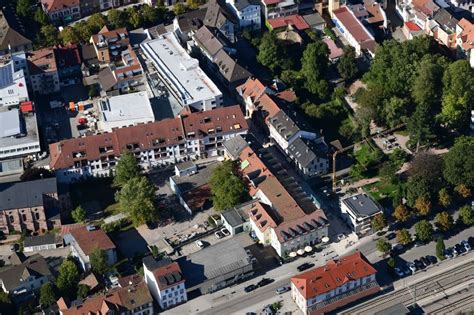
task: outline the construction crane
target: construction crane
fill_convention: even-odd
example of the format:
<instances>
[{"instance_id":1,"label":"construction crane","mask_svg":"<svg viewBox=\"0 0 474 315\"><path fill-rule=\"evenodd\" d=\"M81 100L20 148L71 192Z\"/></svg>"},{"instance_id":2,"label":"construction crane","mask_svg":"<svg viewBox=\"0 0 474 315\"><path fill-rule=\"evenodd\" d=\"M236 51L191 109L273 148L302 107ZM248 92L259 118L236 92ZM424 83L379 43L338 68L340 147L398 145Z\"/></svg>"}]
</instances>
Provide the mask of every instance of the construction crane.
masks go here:
<instances>
[{"instance_id":1,"label":"construction crane","mask_svg":"<svg viewBox=\"0 0 474 315\"><path fill-rule=\"evenodd\" d=\"M375 135L366 138L360 141L335 151L332 155L332 189L334 193L336 190L336 183L337 179L336 172L336 159L337 155L353 148L357 145L360 145L373 138L377 136L384 135L388 133L390 133L397 130L406 125L405 123L392 128L387 129L380 132Z\"/></svg>"}]
</instances>

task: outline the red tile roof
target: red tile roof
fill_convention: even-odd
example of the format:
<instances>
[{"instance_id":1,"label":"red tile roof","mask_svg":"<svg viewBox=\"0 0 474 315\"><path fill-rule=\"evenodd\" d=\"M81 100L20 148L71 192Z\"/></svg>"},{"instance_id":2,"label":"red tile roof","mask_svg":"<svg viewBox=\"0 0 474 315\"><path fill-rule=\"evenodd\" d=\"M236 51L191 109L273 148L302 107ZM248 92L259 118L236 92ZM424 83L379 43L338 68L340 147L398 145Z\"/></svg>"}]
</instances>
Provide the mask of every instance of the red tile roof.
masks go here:
<instances>
[{"instance_id":1,"label":"red tile roof","mask_svg":"<svg viewBox=\"0 0 474 315\"><path fill-rule=\"evenodd\" d=\"M409 22L405 22L405 26L409 29L407 30L414 31L420 31L421 29L417 24L411 21L407 21Z\"/></svg>"},{"instance_id":2,"label":"red tile roof","mask_svg":"<svg viewBox=\"0 0 474 315\"><path fill-rule=\"evenodd\" d=\"M376 274L377 270L372 266L365 256L358 252L342 258L329 261L326 265L311 270L291 278L293 284L306 300L330 291L350 281L359 279L371 275Z\"/></svg>"},{"instance_id":3,"label":"red tile roof","mask_svg":"<svg viewBox=\"0 0 474 315\"><path fill-rule=\"evenodd\" d=\"M263 3L266 5L274 5L279 3L283 1L284 0L263 0Z\"/></svg>"},{"instance_id":4,"label":"red tile roof","mask_svg":"<svg viewBox=\"0 0 474 315\"><path fill-rule=\"evenodd\" d=\"M107 156L118 156L126 149L128 144L137 144L140 150L149 150L153 148L164 147L184 143L189 132L196 132L196 138L201 138L211 130L221 128L221 133L227 134L247 130L248 125L238 105L226 107L218 108L211 111L192 113L188 115L171 119L166 119L156 122L115 129L110 133L106 133L78 138L64 140L56 143L50 144L50 167L54 169L60 169L72 167L75 162L85 160L90 161L94 161ZM108 148L107 152L101 153L100 149L104 149Z\"/></svg>"},{"instance_id":5,"label":"red tile roof","mask_svg":"<svg viewBox=\"0 0 474 315\"><path fill-rule=\"evenodd\" d=\"M88 231L86 227L82 227L80 228L74 229L69 232L74 238L77 243L84 253L84 254L88 256L97 248L104 250L112 249L116 248L114 244L104 231L100 229Z\"/></svg>"},{"instance_id":6,"label":"red tile roof","mask_svg":"<svg viewBox=\"0 0 474 315\"><path fill-rule=\"evenodd\" d=\"M272 28L272 29L276 29L289 26L290 25L297 29L298 30L302 31L303 30L309 29L310 27L306 21L304 20L302 16L298 15L292 15L288 16L271 19L268 19L268 22Z\"/></svg>"},{"instance_id":7,"label":"red tile roof","mask_svg":"<svg viewBox=\"0 0 474 315\"><path fill-rule=\"evenodd\" d=\"M47 12L50 12L58 10L62 10L66 8L67 7L75 6L79 5L80 0L41 0L41 1Z\"/></svg>"},{"instance_id":8,"label":"red tile roof","mask_svg":"<svg viewBox=\"0 0 474 315\"><path fill-rule=\"evenodd\" d=\"M474 24L468 21L468 20L464 18L459 21L458 25L462 30L462 32L457 37L461 38L462 44L461 43L462 48L466 50L473 49L474 47Z\"/></svg>"},{"instance_id":9,"label":"red tile roof","mask_svg":"<svg viewBox=\"0 0 474 315\"><path fill-rule=\"evenodd\" d=\"M373 38L363 25L354 15L347 7L342 7L333 11L334 15L360 45L365 47L361 48L368 48L375 47L375 41Z\"/></svg>"},{"instance_id":10,"label":"red tile roof","mask_svg":"<svg viewBox=\"0 0 474 315\"><path fill-rule=\"evenodd\" d=\"M181 276L181 280L168 284L166 281L160 281L160 279L165 280L167 276L175 274L177 274L181 275L182 273L178 263L176 262L172 262L172 263L162 266L152 271L156 281L161 291L169 287L178 285L178 284L182 283L186 280ZM172 280L175 280L174 276Z\"/></svg>"}]
</instances>

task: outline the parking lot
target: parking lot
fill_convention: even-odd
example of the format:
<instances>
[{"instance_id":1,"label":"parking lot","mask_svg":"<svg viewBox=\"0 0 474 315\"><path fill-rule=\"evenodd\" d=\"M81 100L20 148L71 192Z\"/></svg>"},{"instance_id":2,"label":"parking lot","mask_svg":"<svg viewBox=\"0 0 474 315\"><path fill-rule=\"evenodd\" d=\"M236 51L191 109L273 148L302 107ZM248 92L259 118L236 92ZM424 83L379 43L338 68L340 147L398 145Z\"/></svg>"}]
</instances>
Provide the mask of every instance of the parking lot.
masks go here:
<instances>
[{"instance_id":1,"label":"parking lot","mask_svg":"<svg viewBox=\"0 0 474 315\"><path fill-rule=\"evenodd\" d=\"M376 144L385 154L389 154L391 153L396 149L401 149L408 153L412 153L411 152L407 147L406 145L409 139L408 136L405 136L398 133L392 133L394 134L390 134L382 136L374 137L373 139Z\"/></svg>"}]
</instances>

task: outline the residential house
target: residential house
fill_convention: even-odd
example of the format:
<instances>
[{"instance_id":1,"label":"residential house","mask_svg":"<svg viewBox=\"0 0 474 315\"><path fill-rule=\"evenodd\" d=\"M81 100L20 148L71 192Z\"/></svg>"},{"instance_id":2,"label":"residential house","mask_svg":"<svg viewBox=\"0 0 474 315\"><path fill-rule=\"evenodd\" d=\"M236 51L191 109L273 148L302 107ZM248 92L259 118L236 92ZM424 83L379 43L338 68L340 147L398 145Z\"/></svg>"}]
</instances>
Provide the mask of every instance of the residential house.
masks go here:
<instances>
[{"instance_id":1,"label":"residential house","mask_svg":"<svg viewBox=\"0 0 474 315\"><path fill-rule=\"evenodd\" d=\"M35 293L37 293L43 284L54 281L54 278L50 268L44 257L39 254L33 255L27 258L21 253L17 254L15 253L17 259L14 260L13 264L6 267L0 272L0 284L4 292L10 295L14 301L23 301L31 297Z\"/></svg>"},{"instance_id":2,"label":"residential house","mask_svg":"<svg viewBox=\"0 0 474 315\"><path fill-rule=\"evenodd\" d=\"M81 73L81 65L82 61L80 55L77 45L72 45L68 46L60 46L54 47L54 53L58 70L59 78L61 84L64 81L70 79L74 79L75 82L77 78Z\"/></svg>"},{"instance_id":3,"label":"residential house","mask_svg":"<svg viewBox=\"0 0 474 315\"><path fill-rule=\"evenodd\" d=\"M211 79L208 77L200 67L198 60L191 57L180 44L174 33L168 33L161 36L157 39L145 42L140 45L145 55L153 64L161 81L166 85L169 90L182 106L189 106L199 111L208 111L216 108L222 106L223 97L221 92Z\"/></svg>"},{"instance_id":4,"label":"residential house","mask_svg":"<svg viewBox=\"0 0 474 315\"><path fill-rule=\"evenodd\" d=\"M427 29L428 27L427 33L439 42L449 48L454 49L457 43L456 34L456 28L459 21L455 18L445 9L441 8L434 14L433 19L427 22Z\"/></svg>"},{"instance_id":5,"label":"residential house","mask_svg":"<svg viewBox=\"0 0 474 315\"><path fill-rule=\"evenodd\" d=\"M262 0L264 14L266 20L271 19L298 14L298 4L293 0Z\"/></svg>"},{"instance_id":6,"label":"residential house","mask_svg":"<svg viewBox=\"0 0 474 315\"><path fill-rule=\"evenodd\" d=\"M179 264L170 260L168 257L161 260L157 260L151 256L148 256L143 259L144 275L145 281L151 294L162 310L165 310L186 302L187 300L187 294L185 286L185 280L182 274Z\"/></svg>"},{"instance_id":7,"label":"residential house","mask_svg":"<svg viewBox=\"0 0 474 315\"><path fill-rule=\"evenodd\" d=\"M81 18L81 11L80 4L81 0L41 0L41 4L44 11L54 23L68 23Z\"/></svg>"},{"instance_id":8,"label":"residential house","mask_svg":"<svg viewBox=\"0 0 474 315\"><path fill-rule=\"evenodd\" d=\"M293 162L295 163L296 169L299 173L305 177L309 177L313 176L326 174L329 169L328 146L324 143L320 143L318 144L314 141L302 138L296 138L288 147L288 155Z\"/></svg>"},{"instance_id":9,"label":"residential house","mask_svg":"<svg viewBox=\"0 0 474 315\"><path fill-rule=\"evenodd\" d=\"M175 165L175 176L181 177L182 176L188 176L194 174L198 171L198 168L196 164L192 161L186 161Z\"/></svg>"},{"instance_id":10,"label":"residential house","mask_svg":"<svg viewBox=\"0 0 474 315\"><path fill-rule=\"evenodd\" d=\"M136 88L144 83L145 79L141 65L135 52L131 46L128 32L126 28L122 28L110 31L105 25L99 33L92 36L90 42L93 46L98 60L101 65L106 67L98 73L98 81L102 89L103 94L117 94L121 92L127 92Z\"/></svg>"},{"instance_id":11,"label":"residential house","mask_svg":"<svg viewBox=\"0 0 474 315\"><path fill-rule=\"evenodd\" d=\"M8 234L14 231L19 232L45 232L53 228L59 228L61 225L60 213L70 207L68 194L59 194L57 185L56 178L43 179L25 182L8 182L0 184L0 224L0 229L3 233Z\"/></svg>"},{"instance_id":12,"label":"residential house","mask_svg":"<svg viewBox=\"0 0 474 315\"><path fill-rule=\"evenodd\" d=\"M40 94L50 94L59 92L61 87L60 83L58 67L55 56L54 49L53 47L48 47L33 51L27 53L30 79L30 85L33 91Z\"/></svg>"},{"instance_id":13,"label":"residential house","mask_svg":"<svg viewBox=\"0 0 474 315\"><path fill-rule=\"evenodd\" d=\"M402 30L402 31L404 35L408 40L412 40L413 38L418 36L422 36L424 33L423 29L420 28L417 24L412 21L407 21L406 23L405 21Z\"/></svg>"},{"instance_id":14,"label":"residential house","mask_svg":"<svg viewBox=\"0 0 474 315\"><path fill-rule=\"evenodd\" d=\"M236 41L236 32L239 26L239 21L236 15L227 6L224 0L211 0L198 9L176 16L173 22L173 30L181 43L185 43L190 40L195 32L204 25L214 29L216 29L232 43Z\"/></svg>"},{"instance_id":15,"label":"residential house","mask_svg":"<svg viewBox=\"0 0 474 315\"><path fill-rule=\"evenodd\" d=\"M250 277L254 274L254 265L252 261L252 256L246 251L241 243L234 239L230 238L186 256L181 257L177 261L182 272L184 279L186 279L186 287L188 293L196 293L196 291L202 294L212 293Z\"/></svg>"},{"instance_id":16,"label":"residential house","mask_svg":"<svg viewBox=\"0 0 474 315\"><path fill-rule=\"evenodd\" d=\"M458 56L467 59L470 63L471 67L474 68L474 24L468 21L468 20L464 18L459 21L457 25L456 30L457 37L456 40Z\"/></svg>"},{"instance_id":17,"label":"residential house","mask_svg":"<svg viewBox=\"0 0 474 315\"><path fill-rule=\"evenodd\" d=\"M228 140L223 143L224 151L224 157L233 161L234 161L238 160L243 149L244 149L249 145L242 135L239 135L235 137Z\"/></svg>"},{"instance_id":18,"label":"residential house","mask_svg":"<svg viewBox=\"0 0 474 315\"><path fill-rule=\"evenodd\" d=\"M376 43L374 37L348 7L344 6L333 11L333 15L332 20L340 32L352 47L355 47L356 55L360 56L362 53L367 52L372 58L375 54Z\"/></svg>"},{"instance_id":19,"label":"residential house","mask_svg":"<svg viewBox=\"0 0 474 315\"><path fill-rule=\"evenodd\" d=\"M244 82L251 76L251 73L237 63L228 53L231 49L226 48L226 43L212 32L207 26L203 26L193 35L194 45L202 56L208 69L219 78L222 83L226 86L229 91L234 92L236 87Z\"/></svg>"},{"instance_id":20,"label":"residential house","mask_svg":"<svg viewBox=\"0 0 474 315\"><path fill-rule=\"evenodd\" d=\"M104 231L93 226L89 226L83 227L83 226L71 230L63 236L64 243L71 246L71 253L73 257L77 259L82 269L86 272L91 269L90 256L96 249L102 250L105 252L107 263L110 266L117 262L117 254L116 247L114 244Z\"/></svg>"},{"instance_id":21,"label":"residential house","mask_svg":"<svg viewBox=\"0 0 474 315\"><path fill-rule=\"evenodd\" d=\"M324 265L295 276L291 278L291 296L303 314L308 315L325 314L343 306L368 296L375 294L381 290L376 279L377 271L362 253L356 251L356 253L337 259L331 260Z\"/></svg>"},{"instance_id":22,"label":"residential house","mask_svg":"<svg viewBox=\"0 0 474 315\"><path fill-rule=\"evenodd\" d=\"M97 176L101 174L109 174L115 167L121 153L126 150L133 151L139 163L144 169L159 165L175 164L191 158L195 159L201 157L222 155L224 150L222 146L225 141L238 135L247 133L248 125L238 105L227 107L221 107L211 111L183 114L176 118L163 120L151 123L116 129L112 132L65 140L50 145L50 152L51 156L50 167L55 170L59 180L64 181L69 181L88 176Z\"/></svg>"},{"instance_id":23,"label":"residential house","mask_svg":"<svg viewBox=\"0 0 474 315\"><path fill-rule=\"evenodd\" d=\"M302 31L309 29L310 27L309 25L302 16L298 15L291 15L289 16L281 17L270 19L267 20L267 25L270 31L274 30L279 31L286 29L290 27L295 30Z\"/></svg>"},{"instance_id":24,"label":"residential house","mask_svg":"<svg viewBox=\"0 0 474 315\"><path fill-rule=\"evenodd\" d=\"M169 181L171 190L176 194L181 205L191 214L195 213L196 211L200 211L210 207L210 201L212 196L210 187L208 183L213 172L219 164L218 162L207 164L196 167L194 171L188 175L180 176L182 175L177 175L170 177Z\"/></svg>"},{"instance_id":25,"label":"residential house","mask_svg":"<svg viewBox=\"0 0 474 315\"><path fill-rule=\"evenodd\" d=\"M23 243L24 247L24 252L33 252L38 251L49 250L57 248L59 243L61 243L58 239L54 233L46 233L48 234L40 235L36 236L26 237Z\"/></svg>"},{"instance_id":26,"label":"residential house","mask_svg":"<svg viewBox=\"0 0 474 315\"><path fill-rule=\"evenodd\" d=\"M329 60L333 63L337 62L339 59L343 54L344 53L342 48L338 47L335 42L330 38L326 37L328 38L324 38L323 41L328 46L329 52L329 57L328 55Z\"/></svg>"},{"instance_id":27,"label":"residential house","mask_svg":"<svg viewBox=\"0 0 474 315\"><path fill-rule=\"evenodd\" d=\"M288 190L268 168L255 151L247 146L240 154L240 168L241 176L247 180L249 192L255 202L249 212L250 226L256 237L264 246L272 246L278 255L285 258L299 251L312 250L312 246L318 246L327 235L328 231L328 223L323 210L317 208L313 202L300 196L295 200Z\"/></svg>"},{"instance_id":28,"label":"residential house","mask_svg":"<svg viewBox=\"0 0 474 315\"><path fill-rule=\"evenodd\" d=\"M255 201L252 200L236 206L230 209L228 209L221 213L221 218L223 227L227 229L230 233L233 236L240 233L246 232L246 233L250 231L249 213L252 208Z\"/></svg>"},{"instance_id":29,"label":"residential house","mask_svg":"<svg viewBox=\"0 0 474 315\"><path fill-rule=\"evenodd\" d=\"M383 214L383 208L377 201L365 193L358 193L353 195L345 197L340 201L340 207L343 218L353 230L356 234L366 234L371 232L372 228L371 224L373 219L376 215Z\"/></svg>"},{"instance_id":30,"label":"residential house","mask_svg":"<svg viewBox=\"0 0 474 315\"><path fill-rule=\"evenodd\" d=\"M78 301L70 305L64 303L64 299L58 300L59 312L60 315L72 315L95 314L122 314L141 315L154 314L153 299L145 282L138 283L125 287L117 287L107 292Z\"/></svg>"},{"instance_id":31,"label":"residential house","mask_svg":"<svg viewBox=\"0 0 474 315\"><path fill-rule=\"evenodd\" d=\"M10 58L9 55L16 52L26 51L32 49L32 41L27 38L19 32L12 27L8 21L4 11L0 10L0 29L2 30L0 33L0 58L6 58L4 57Z\"/></svg>"},{"instance_id":32,"label":"residential house","mask_svg":"<svg viewBox=\"0 0 474 315\"><path fill-rule=\"evenodd\" d=\"M248 28L252 30L260 30L262 21L261 18L261 11L260 2L256 0L226 0L227 5L237 17L239 22L239 26L241 29Z\"/></svg>"},{"instance_id":33,"label":"residential house","mask_svg":"<svg viewBox=\"0 0 474 315\"><path fill-rule=\"evenodd\" d=\"M312 30L316 32L321 33L323 32L326 26L326 22L325 21L319 13L313 13L311 14L303 15L302 17Z\"/></svg>"}]
</instances>

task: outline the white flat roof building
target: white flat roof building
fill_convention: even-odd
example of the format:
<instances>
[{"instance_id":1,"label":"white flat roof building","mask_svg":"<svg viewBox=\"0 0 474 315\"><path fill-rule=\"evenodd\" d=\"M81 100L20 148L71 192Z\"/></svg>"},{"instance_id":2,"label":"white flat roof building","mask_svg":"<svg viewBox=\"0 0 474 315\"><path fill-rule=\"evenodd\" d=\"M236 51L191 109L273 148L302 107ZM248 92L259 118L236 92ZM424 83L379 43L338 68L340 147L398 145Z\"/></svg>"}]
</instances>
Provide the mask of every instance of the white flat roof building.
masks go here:
<instances>
[{"instance_id":1,"label":"white flat roof building","mask_svg":"<svg viewBox=\"0 0 474 315\"><path fill-rule=\"evenodd\" d=\"M158 73L160 78L170 91L183 106L189 105L200 111L207 111L222 105L222 93L214 83L203 71L199 66L198 60L191 57L180 44L173 33L167 33L162 35L158 38L141 44L142 49L146 57L151 60Z\"/></svg>"},{"instance_id":2,"label":"white flat roof building","mask_svg":"<svg viewBox=\"0 0 474 315\"><path fill-rule=\"evenodd\" d=\"M0 107L5 106L16 106L25 101L29 100L28 92L25 78L24 71L22 70L15 71L13 62L0 66Z\"/></svg>"},{"instance_id":3,"label":"white flat roof building","mask_svg":"<svg viewBox=\"0 0 474 315\"><path fill-rule=\"evenodd\" d=\"M110 132L113 128L117 128L151 122L155 121L155 120L151 104L146 92L135 93L127 94L101 99L98 106L100 112L99 127L101 130Z\"/></svg>"}]
</instances>

